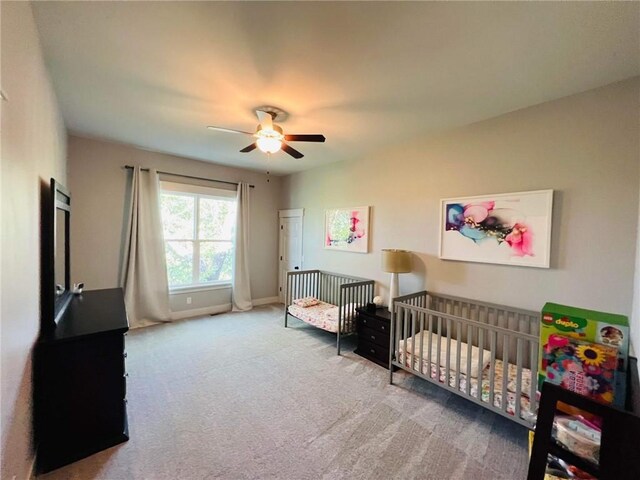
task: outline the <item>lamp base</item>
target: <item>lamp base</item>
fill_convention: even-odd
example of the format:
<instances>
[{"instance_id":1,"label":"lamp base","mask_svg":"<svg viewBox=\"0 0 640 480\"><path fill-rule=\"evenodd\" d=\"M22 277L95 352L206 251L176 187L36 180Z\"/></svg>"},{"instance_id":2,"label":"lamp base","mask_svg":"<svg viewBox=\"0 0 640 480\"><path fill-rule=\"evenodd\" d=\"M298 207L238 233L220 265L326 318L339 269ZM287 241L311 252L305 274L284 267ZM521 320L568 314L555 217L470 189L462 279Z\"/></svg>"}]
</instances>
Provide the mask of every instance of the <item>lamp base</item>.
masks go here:
<instances>
[{"instance_id":1,"label":"lamp base","mask_svg":"<svg viewBox=\"0 0 640 480\"><path fill-rule=\"evenodd\" d=\"M398 296L399 288L399 278L397 273L391 273L390 291L389 296L389 304L388 308L389 312L393 313L393 300Z\"/></svg>"}]
</instances>

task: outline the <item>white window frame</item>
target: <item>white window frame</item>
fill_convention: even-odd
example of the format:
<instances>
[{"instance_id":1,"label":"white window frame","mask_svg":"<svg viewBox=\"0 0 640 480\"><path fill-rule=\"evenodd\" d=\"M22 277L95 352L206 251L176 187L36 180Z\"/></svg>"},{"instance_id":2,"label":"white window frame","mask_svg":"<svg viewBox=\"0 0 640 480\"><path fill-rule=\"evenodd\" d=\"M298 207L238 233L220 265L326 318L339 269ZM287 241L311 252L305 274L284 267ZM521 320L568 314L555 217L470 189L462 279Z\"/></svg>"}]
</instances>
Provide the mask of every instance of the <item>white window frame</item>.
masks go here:
<instances>
[{"instance_id":1,"label":"white window frame","mask_svg":"<svg viewBox=\"0 0 640 480\"><path fill-rule=\"evenodd\" d=\"M194 198L194 206L193 227L194 237L187 239L162 239L166 249L167 242L192 242L193 246L192 283L188 284L173 286L169 286L170 293L185 293L195 291L213 290L217 289L228 288L231 286L233 279L208 282L198 282L199 275L200 253L200 243L228 243L230 240L200 240L199 233L200 198L208 198L218 200L235 201L236 197L236 191L213 188L198 185L184 184L174 182L160 181L161 195L166 193L169 194ZM235 243L233 238L231 239L232 249L232 255L235 256Z\"/></svg>"}]
</instances>

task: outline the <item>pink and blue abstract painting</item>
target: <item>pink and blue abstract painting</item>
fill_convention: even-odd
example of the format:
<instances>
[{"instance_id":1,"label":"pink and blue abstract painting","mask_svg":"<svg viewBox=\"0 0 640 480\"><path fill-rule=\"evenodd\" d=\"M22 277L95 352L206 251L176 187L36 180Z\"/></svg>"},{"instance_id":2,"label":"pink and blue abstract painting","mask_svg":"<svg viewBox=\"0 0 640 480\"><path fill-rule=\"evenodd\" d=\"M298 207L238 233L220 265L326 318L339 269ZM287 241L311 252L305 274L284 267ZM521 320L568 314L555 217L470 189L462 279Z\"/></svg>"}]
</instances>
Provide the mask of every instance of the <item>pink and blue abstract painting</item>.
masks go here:
<instances>
[{"instance_id":1,"label":"pink and blue abstract painting","mask_svg":"<svg viewBox=\"0 0 640 480\"><path fill-rule=\"evenodd\" d=\"M440 258L444 259L548 268L550 261L551 221L553 193L552 189L543 191L525 192L441 200Z\"/></svg>"}]
</instances>

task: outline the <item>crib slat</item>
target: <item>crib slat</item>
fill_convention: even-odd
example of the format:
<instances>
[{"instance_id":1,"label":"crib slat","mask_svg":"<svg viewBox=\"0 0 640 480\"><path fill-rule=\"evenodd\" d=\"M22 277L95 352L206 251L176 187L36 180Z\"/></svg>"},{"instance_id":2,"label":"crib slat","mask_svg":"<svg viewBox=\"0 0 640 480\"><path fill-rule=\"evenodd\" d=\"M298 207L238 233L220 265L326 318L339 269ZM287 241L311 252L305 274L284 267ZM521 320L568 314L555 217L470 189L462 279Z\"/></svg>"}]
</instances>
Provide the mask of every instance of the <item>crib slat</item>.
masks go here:
<instances>
[{"instance_id":1,"label":"crib slat","mask_svg":"<svg viewBox=\"0 0 640 480\"><path fill-rule=\"evenodd\" d=\"M308 275L304 275L303 278L304 278L305 290L305 297L310 296L311 292L310 287L310 279Z\"/></svg>"},{"instance_id":2,"label":"crib slat","mask_svg":"<svg viewBox=\"0 0 640 480\"><path fill-rule=\"evenodd\" d=\"M479 327L478 336L478 350L479 348L478 357L478 379L479 379L477 391L477 397L479 401L482 401L482 386L481 382L483 369L483 362L484 340L484 327ZM468 373L470 377L470 372L468 372Z\"/></svg>"},{"instance_id":3,"label":"crib slat","mask_svg":"<svg viewBox=\"0 0 640 480\"><path fill-rule=\"evenodd\" d=\"M394 323L392 343L393 345L392 351L390 354L391 356L395 356L396 361L401 362L400 353L400 347L399 349L400 341L400 336L399 313L400 309L398 306L394 306L392 313L392 320ZM406 360L406 351L404 354ZM404 358L403 361L404 364Z\"/></svg>"},{"instance_id":4,"label":"crib slat","mask_svg":"<svg viewBox=\"0 0 640 480\"><path fill-rule=\"evenodd\" d=\"M531 342L527 342L529 346L530 354L530 366L531 376L529 397L530 403L530 410L534 413L537 409L537 404L536 391L538 380L537 367L538 369L538 349L536 345L532 345Z\"/></svg>"},{"instance_id":5,"label":"crib slat","mask_svg":"<svg viewBox=\"0 0 640 480\"><path fill-rule=\"evenodd\" d=\"M411 322L411 334L413 338L412 343L412 367L415 371L415 359L417 347L416 339L417 340L416 334L415 321L415 311L407 310L407 312L410 316Z\"/></svg>"},{"instance_id":6,"label":"crib slat","mask_svg":"<svg viewBox=\"0 0 640 480\"><path fill-rule=\"evenodd\" d=\"M502 390L502 403L501 407L504 412L507 412L508 404L508 392L509 366L509 336L505 334L503 337L503 367Z\"/></svg>"},{"instance_id":7,"label":"crib slat","mask_svg":"<svg viewBox=\"0 0 640 480\"><path fill-rule=\"evenodd\" d=\"M456 337L457 341L456 362L456 367L455 386L456 390L460 390L460 375L461 365L460 367L461 359L461 346L462 342L461 337L462 324L458 321L456 324Z\"/></svg>"},{"instance_id":8,"label":"crib slat","mask_svg":"<svg viewBox=\"0 0 640 480\"><path fill-rule=\"evenodd\" d=\"M413 370L413 355L410 356L407 348L408 330L408 324L406 316L407 314L407 309L403 307L402 312L403 333L404 345L404 350L405 360L412 362L407 365Z\"/></svg>"},{"instance_id":9,"label":"crib slat","mask_svg":"<svg viewBox=\"0 0 640 480\"><path fill-rule=\"evenodd\" d=\"M496 354L497 332L493 331L491 336L490 343L490 351L491 357L490 361L489 388L489 402L491 406L494 406L495 386L495 372Z\"/></svg>"},{"instance_id":10,"label":"crib slat","mask_svg":"<svg viewBox=\"0 0 640 480\"><path fill-rule=\"evenodd\" d=\"M424 375L424 322L425 318L424 317L424 313L420 312L420 360L419 367L420 373Z\"/></svg>"},{"instance_id":11,"label":"crib slat","mask_svg":"<svg viewBox=\"0 0 640 480\"><path fill-rule=\"evenodd\" d=\"M429 369L428 374L430 378L434 378L432 370L432 361L433 355L432 357L433 329L433 315L429 314L428 317L429 326L428 345L428 363Z\"/></svg>"},{"instance_id":12,"label":"crib slat","mask_svg":"<svg viewBox=\"0 0 640 480\"><path fill-rule=\"evenodd\" d=\"M473 327L469 324L467 327L467 358L466 381L466 394L470 397L471 381L471 372L472 354L473 332Z\"/></svg>"},{"instance_id":13,"label":"crib slat","mask_svg":"<svg viewBox=\"0 0 640 480\"><path fill-rule=\"evenodd\" d=\"M515 414L517 418L521 418L521 411L522 389L522 353L521 348L520 339L516 338L516 397Z\"/></svg>"},{"instance_id":14,"label":"crib slat","mask_svg":"<svg viewBox=\"0 0 640 480\"><path fill-rule=\"evenodd\" d=\"M436 378L440 381L440 373L441 351L442 325L442 317L438 315L437 318L437 333L436 356Z\"/></svg>"},{"instance_id":15,"label":"crib slat","mask_svg":"<svg viewBox=\"0 0 640 480\"><path fill-rule=\"evenodd\" d=\"M446 336L447 340L446 351L446 355L445 380L447 386L450 386L450 365L451 343L451 334L450 330L451 326L450 320L448 317L446 320Z\"/></svg>"}]
</instances>

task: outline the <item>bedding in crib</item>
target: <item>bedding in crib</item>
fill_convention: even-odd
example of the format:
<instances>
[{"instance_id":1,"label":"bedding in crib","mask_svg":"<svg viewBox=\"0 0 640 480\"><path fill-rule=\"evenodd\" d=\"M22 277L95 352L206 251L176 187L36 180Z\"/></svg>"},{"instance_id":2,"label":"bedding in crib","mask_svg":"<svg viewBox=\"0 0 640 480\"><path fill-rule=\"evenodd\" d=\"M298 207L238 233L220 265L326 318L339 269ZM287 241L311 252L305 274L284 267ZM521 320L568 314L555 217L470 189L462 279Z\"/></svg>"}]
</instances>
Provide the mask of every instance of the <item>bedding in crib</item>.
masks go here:
<instances>
[{"instance_id":1,"label":"bedding in crib","mask_svg":"<svg viewBox=\"0 0 640 480\"><path fill-rule=\"evenodd\" d=\"M421 344L422 342L422 356L425 361L425 365L428 365L428 360L429 330L423 330L421 335L416 333L416 347L414 351L413 346L414 336L407 338L406 343L406 348L409 353L414 353L419 356ZM473 379L478 377L479 367L478 363L480 350L477 346L472 346L471 351L471 370L470 375ZM467 374L468 347L466 343L461 342L460 349L460 373ZM450 339L450 348L449 353L450 367L455 373L457 366L456 355L457 357L458 342L454 339ZM440 336L440 365L446 366L447 352L447 336ZM436 363L438 355L438 335L435 333L431 333L432 346L431 355L431 362ZM482 368L489 364L490 360L490 353L486 348L483 352L483 361ZM404 340L401 347L404 348Z\"/></svg>"},{"instance_id":2,"label":"bedding in crib","mask_svg":"<svg viewBox=\"0 0 640 480\"><path fill-rule=\"evenodd\" d=\"M411 344L407 340L407 350L408 354L405 359L404 342L400 342L399 355L399 362L407 367L445 383L446 373L446 351L441 357L441 364L439 368L435 361L437 357L432 354L433 362L430 363L428 357L423 359L422 371L420 367L420 359L415 355L412 368L411 363L411 357L412 351ZM520 399L521 417L526 420L535 421L535 413L530 411L529 393L531 389L531 370L521 367L521 392ZM507 413L515 415L517 380L517 366L509 363L507 373ZM504 364L502 360L496 359L494 377L494 407L502 409L503 391ZM481 384L481 401L490 403L490 359L483 366ZM449 386L456 389L456 374L454 357L450 361ZM471 376L470 381L470 390L469 395L478 399L478 378ZM467 375L462 373L462 363L458 389L466 394L467 384ZM426 340L423 347L423 354L428 356ZM466 343L461 342L461 351L466 350ZM435 350L435 342L431 351ZM477 362L477 356L473 361ZM452 353L453 349L453 339L452 341Z\"/></svg>"},{"instance_id":3,"label":"bedding in crib","mask_svg":"<svg viewBox=\"0 0 640 480\"><path fill-rule=\"evenodd\" d=\"M325 302L320 301L316 304L311 306L305 307L293 304L288 307L289 314L309 324L330 332L335 333L338 331L339 314L339 307ZM352 304L348 304L344 307L347 318L352 317L355 308Z\"/></svg>"}]
</instances>

